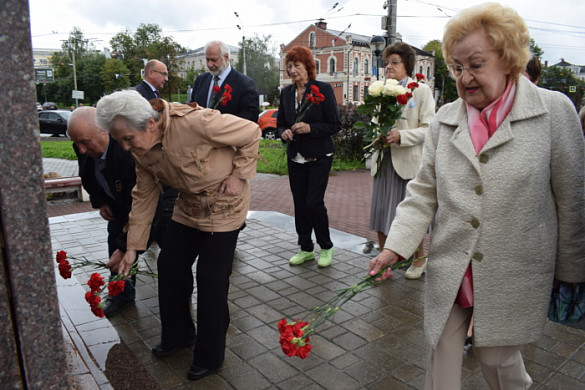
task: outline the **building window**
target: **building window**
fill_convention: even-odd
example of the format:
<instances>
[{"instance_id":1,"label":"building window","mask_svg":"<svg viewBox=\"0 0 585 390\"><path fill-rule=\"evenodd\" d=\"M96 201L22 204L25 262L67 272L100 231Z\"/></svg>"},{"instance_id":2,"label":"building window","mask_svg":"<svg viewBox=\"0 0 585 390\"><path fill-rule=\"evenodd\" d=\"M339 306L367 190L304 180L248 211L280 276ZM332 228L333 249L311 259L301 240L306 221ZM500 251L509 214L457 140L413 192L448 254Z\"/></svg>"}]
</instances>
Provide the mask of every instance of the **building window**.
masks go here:
<instances>
[{"instance_id":1,"label":"building window","mask_svg":"<svg viewBox=\"0 0 585 390\"><path fill-rule=\"evenodd\" d=\"M358 101L360 100L359 93L359 85L355 84L357 85L353 85L353 99L354 101Z\"/></svg>"},{"instance_id":2,"label":"building window","mask_svg":"<svg viewBox=\"0 0 585 390\"><path fill-rule=\"evenodd\" d=\"M364 64L364 74L368 75L369 73L369 63L368 59L365 59Z\"/></svg>"},{"instance_id":3,"label":"building window","mask_svg":"<svg viewBox=\"0 0 585 390\"><path fill-rule=\"evenodd\" d=\"M316 46L316 37L314 32L311 32L309 35L309 41L308 43L310 48L315 48Z\"/></svg>"},{"instance_id":4,"label":"building window","mask_svg":"<svg viewBox=\"0 0 585 390\"><path fill-rule=\"evenodd\" d=\"M357 56L355 59L354 57L353 70L353 75L354 77L357 76L359 67L359 62Z\"/></svg>"},{"instance_id":5,"label":"building window","mask_svg":"<svg viewBox=\"0 0 585 390\"><path fill-rule=\"evenodd\" d=\"M427 74L426 76L427 80L430 79L431 75L431 68L429 65L427 68Z\"/></svg>"},{"instance_id":6,"label":"building window","mask_svg":"<svg viewBox=\"0 0 585 390\"><path fill-rule=\"evenodd\" d=\"M315 58L316 70L316 71L317 76L320 72L320 60L316 59Z\"/></svg>"},{"instance_id":7,"label":"building window","mask_svg":"<svg viewBox=\"0 0 585 390\"><path fill-rule=\"evenodd\" d=\"M334 57L329 60L329 73L333 74L334 73L336 72L336 68L335 59Z\"/></svg>"},{"instance_id":8,"label":"building window","mask_svg":"<svg viewBox=\"0 0 585 390\"><path fill-rule=\"evenodd\" d=\"M422 74L423 74L423 69L422 64L419 68L419 73Z\"/></svg>"}]
</instances>

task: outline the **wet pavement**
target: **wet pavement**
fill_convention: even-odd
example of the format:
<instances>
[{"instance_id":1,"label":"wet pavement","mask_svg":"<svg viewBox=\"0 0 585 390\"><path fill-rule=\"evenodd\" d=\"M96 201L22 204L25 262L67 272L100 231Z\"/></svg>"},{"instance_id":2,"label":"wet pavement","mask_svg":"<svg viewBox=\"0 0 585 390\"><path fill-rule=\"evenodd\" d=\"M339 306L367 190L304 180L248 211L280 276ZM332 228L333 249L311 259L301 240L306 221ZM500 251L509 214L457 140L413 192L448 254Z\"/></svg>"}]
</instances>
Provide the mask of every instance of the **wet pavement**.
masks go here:
<instances>
[{"instance_id":1,"label":"wet pavement","mask_svg":"<svg viewBox=\"0 0 585 390\"><path fill-rule=\"evenodd\" d=\"M292 199L286 177L263 175L252 181L252 201L246 229L240 233L234 264L229 299L231 322L227 337L226 361L216 373L194 383L185 376L192 359L192 350L185 348L166 358L158 359L151 354L150 348L159 342L160 326L156 280L139 276L136 304L109 320L94 318L83 298L85 289L82 285L93 271L82 269L74 272L75 278L65 281L57 275L59 298L66 339L73 341L67 349L71 360L71 377L78 380L82 389L113 389L105 374L113 347L122 342L147 371L162 389L423 389L428 347L422 329L424 276L419 280L406 280L400 270L393 279L362 292L342 307L331 323L324 324L311 339L313 349L308 359L288 358L281 352L276 324L280 319L311 319L309 310L333 296L335 290L352 284L364 277L371 255L362 254L364 243L374 235L367 230L371 193L371 178L366 170L339 172L331 177L326 197L331 223L335 252L332 267L320 269L314 260L293 268L287 261L298 250L292 215ZM585 331L548 322L545 334L539 342L525 346L524 355L527 368L535 383L534 389L585 389ZM59 207L61 215L49 218L53 251L65 250L71 255L100 261L107 259L106 224L95 211L66 214L68 208L79 211L79 204L49 205L49 215ZM464 358L463 381L465 389L488 389L473 355L469 352ZM158 249L155 245L140 257L155 269ZM196 309L196 288L193 297L193 314Z\"/></svg>"}]
</instances>

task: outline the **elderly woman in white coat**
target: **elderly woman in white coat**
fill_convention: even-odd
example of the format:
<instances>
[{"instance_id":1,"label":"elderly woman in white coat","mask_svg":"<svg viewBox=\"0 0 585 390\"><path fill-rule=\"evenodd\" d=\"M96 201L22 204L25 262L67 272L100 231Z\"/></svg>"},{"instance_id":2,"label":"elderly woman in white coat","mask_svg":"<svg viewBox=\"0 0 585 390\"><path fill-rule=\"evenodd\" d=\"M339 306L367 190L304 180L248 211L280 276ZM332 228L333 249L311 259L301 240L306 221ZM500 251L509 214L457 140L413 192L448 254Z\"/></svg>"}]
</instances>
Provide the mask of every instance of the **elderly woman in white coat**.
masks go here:
<instances>
[{"instance_id":1,"label":"elderly woman in white coat","mask_svg":"<svg viewBox=\"0 0 585 390\"><path fill-rule=\"evenodd\" d=\"M490 389L526 389L533 383L525 368L521 353L522 345L536 341L542 336L554 278L567 282L585 282L585 247L584 142L575 108L564 94L538 88L521 75L530 56L528 31L524 22L514 10L492 2L465 10L448 22L443 41L443 53L456 83L460 99L441 108L435 117L424 144L422 167L408 186L406 198L399 206L383 252L371 261L369 272L374 275L396 261L413 253L429 224L437 214L430 251L425 291L424 329L431 346L425 389L461 389L462 349L470 321L473 314L473 349ZM470 290L461 289L465 274L471 277ZM388 268L379 279L391 278L392 272Z\"/></svg>"},{"instance_id":2,"label":"elderly woman in white coat","mask_svg":"<svg viewBox=\"0 0 585 390\"><path fill-rule=\"evenodd\" d=\"M370 229L376 231L380 250L384 247L387 235L395 215L396 207L404 198L408 181L414 178L420 166L422 158L422 146L427 131L435 113L435 104L431 90L426 84L420 84L413 92L413 96L403 109L402 118L397 121L395 128L389 132L385 140L390 147L382 150L383 155L382 166L378 172L376 163L372 163L372 174L374 178L370 217ZM416 53L411 46L403 42L399 42L385 48L383 55L386 66L385 71L387 79L397 80L404 87L415 81L408 76L413 75L416 59ZM406 277L410 279L419 279L426 270L426 259L415 262L406 272ZM421 250L414 256L419 257L422 253L422 241Z\"/></svg>"}]
</instances>

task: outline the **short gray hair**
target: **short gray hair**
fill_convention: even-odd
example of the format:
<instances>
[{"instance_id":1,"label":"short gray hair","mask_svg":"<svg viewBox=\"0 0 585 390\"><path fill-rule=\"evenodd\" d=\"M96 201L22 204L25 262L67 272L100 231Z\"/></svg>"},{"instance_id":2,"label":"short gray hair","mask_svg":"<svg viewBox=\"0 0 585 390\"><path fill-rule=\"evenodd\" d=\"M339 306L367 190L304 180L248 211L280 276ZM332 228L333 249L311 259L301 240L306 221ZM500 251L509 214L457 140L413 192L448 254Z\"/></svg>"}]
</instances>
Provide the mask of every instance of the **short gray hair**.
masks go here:
<instances>
[{"instance_id":1,"label":"short gray hair","mask_svg":"<svg viewBox=\"0 0 585 390\"><path fill-rule=\"evenodd\" d=\"M205 44L204 51L206 52L209 46L219 45L220 53L221 57L225 56L227 53L228 57L229 60L230 56L230 50L228 45L222 41L218 40L214 40L209 42Z\"/></svg>"},{"instance_id":2,"label":"short gray hair","mask_svg":"<svg viewBox=\"0 0 585 390\"><path fill-rule=\"evenodd\" d=\"M111 131L114 122L118 117L122 117L127 121L129 126L139 131L145 131L148 122L150 118L159 119L159 113L153 109L149 102L135 90L122 90L103 97L99 100L96 106L96 116L98 126L104 130Z\"/></svg>"}]
</instances>

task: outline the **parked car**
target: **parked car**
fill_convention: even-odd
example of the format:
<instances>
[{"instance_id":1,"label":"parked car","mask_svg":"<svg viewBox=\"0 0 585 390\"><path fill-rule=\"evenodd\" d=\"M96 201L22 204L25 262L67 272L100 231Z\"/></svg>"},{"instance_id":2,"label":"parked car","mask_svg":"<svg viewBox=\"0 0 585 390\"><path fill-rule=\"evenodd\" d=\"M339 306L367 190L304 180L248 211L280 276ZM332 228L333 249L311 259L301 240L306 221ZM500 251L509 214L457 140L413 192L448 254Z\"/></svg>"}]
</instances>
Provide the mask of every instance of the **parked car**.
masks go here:
<instances>
[{"instance_id":1,"label":"parked car","mask_svg":"<svg viewBox=\"0 0 585 390\"><path fill-rule=\"evenodd\" d=\"M278 109L271 109L261 112L258 118L258 124L262 132L262 137L265 139L272 140L276 140L276 135L277 119Z\"/></svg>"},{"instance_id":2,"label":"parked car","mask_svg":"<svg viewBox=\"0 0 585 390\"><path fill-rule=\"evenodd\" d=\"M36 102L37 111L42 111L43 109L42 105L38 102Z\"/></svg>"},{"instance_id":3,"label":"parked car","mask_svg":"<svg viewBox=\"0 0 585 390\"><path fill-rule=\"evenodd\" d=\"M44 134L52 134L53 136L66 135L67 127L67 123L71 112L64 110L52 110L48 111L47 110L39 112L39 122L40 132Z\"/></svg>"},{"instance_id":4,"label":"parked car","mask_svg":"<svg viewBox=\"0 0 585 390\"><path fill-rule=\"evenodd\" d=\"M56 103L52 102L44 102L42 106L43 110L57 110L57 106Z\"/></svg>"}]
</instances>

